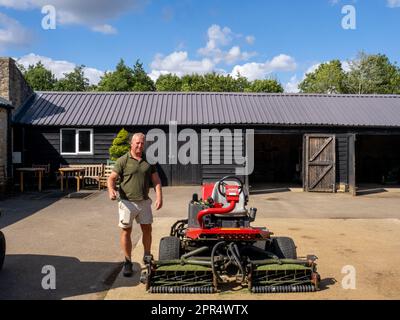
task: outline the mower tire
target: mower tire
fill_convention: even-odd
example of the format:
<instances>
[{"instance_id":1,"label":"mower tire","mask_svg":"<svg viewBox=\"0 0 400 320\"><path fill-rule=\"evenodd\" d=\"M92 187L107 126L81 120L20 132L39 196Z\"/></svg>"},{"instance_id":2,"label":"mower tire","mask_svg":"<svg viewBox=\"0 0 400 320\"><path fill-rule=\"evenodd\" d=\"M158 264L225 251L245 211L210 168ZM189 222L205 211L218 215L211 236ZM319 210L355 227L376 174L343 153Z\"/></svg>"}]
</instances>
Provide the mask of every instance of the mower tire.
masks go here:
<instances>
[{"instance_id":1,"label":"mower tire","mask_svg":"<svg viewBox=\"0 0 400 320\"><path fill-rule=\"evenodd\" d=\"M295 244L292 238L286 237L274 237L273 239L272 237L271 250L272 252L282 259L297 259L297 253Z\"/></svg>"},{"instance_id":2,"label":"mower tire","mask_svg":"<svg viewBox=\"0 0 400 320\"><path fill-rule=\"evenodd\" d=\"M164 237L160 240L159 251L159 260L176 260L180 258L180 239L174 236L166 236L168 237Z\"/></svg>"},{"instance_id":3,"label":"mower tire","mask_svg":"<svg viewBox=\"0 0 400 320\"><path fill-rule=\"evenodd\" d=\"M0 270L2 269L5 257L6 249L6 241L3 233L0 230Z\"/></svg>"}]
</instances>

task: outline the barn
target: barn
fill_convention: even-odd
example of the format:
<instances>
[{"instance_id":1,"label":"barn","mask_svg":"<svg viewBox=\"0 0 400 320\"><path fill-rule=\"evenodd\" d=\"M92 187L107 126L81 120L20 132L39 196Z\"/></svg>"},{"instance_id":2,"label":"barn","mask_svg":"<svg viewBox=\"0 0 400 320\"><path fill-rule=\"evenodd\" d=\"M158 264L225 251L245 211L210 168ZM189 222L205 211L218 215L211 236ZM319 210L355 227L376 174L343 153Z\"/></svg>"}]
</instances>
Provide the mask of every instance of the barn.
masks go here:
<instances>
[{"instance_id":1,"label":"barn","mask_svg":"<svg viewBox=\"0 0 400 320\"><path fill-rule=\"evenodd\" d=\"M35 92L13 116L13 157L20 160L13 166L50 163L55 172L60 164L75 163L105 163L109 157L108 150L119 129L124 128L130 132L152 133L156 128L166 133L166 163L158 163L164 185L191 185L217 179L228 174L235 174L237 168L251 167L251 173L244 178L251 188L262 188L270 186L298 186L307 191L332 192L342 191L355 193L356 188L364 184L400 184L400 96L390 95L355 95L232 93L134 92ZM189 143L199 156L197 161L182 163L176 160L173 151ZM179 135L186 130L196 133L198 141L174 140L175 134ZM222 159L222 154L228 150L241 161Z\"/></svg>"}]
</instances>

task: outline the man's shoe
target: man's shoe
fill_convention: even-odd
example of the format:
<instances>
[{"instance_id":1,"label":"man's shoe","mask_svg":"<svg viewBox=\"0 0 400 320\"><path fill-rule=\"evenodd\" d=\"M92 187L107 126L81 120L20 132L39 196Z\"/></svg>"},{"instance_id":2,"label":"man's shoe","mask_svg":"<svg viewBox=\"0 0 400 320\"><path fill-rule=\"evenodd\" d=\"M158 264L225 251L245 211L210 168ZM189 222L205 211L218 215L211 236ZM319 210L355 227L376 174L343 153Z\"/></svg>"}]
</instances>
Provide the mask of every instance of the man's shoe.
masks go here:
<instances>
[{"instance_id":1,"label":"man's shoe","mask_svg":"<svg viewBox=\"0 0 400 320\"><path fill-rule=\"evenodd\" d=\"M133 273L133 265L131 261L127 260L125 260L123 267L123 276L126 277L131 277Z\"/></svg>"},{"instance_id":2,"label":"man's shoe","mask_svg":"<svg viewBox=\"0 0 400 320\"><path fill-rule=\"evenodd\" d=\"M153 259L153 255L151 254L145 254L143 258L143 261L145 265L150 264Z\"/></svg>"}]
</instances>

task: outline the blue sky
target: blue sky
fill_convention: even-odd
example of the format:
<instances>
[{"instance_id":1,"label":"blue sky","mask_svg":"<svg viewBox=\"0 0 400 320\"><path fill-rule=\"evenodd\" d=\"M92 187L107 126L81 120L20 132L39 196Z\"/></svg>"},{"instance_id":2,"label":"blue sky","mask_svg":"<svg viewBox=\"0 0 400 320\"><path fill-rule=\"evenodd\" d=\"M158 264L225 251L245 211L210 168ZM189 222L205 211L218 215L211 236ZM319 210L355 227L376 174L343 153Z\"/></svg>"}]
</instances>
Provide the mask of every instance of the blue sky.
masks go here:
<instances>
[{"instance_id":1,"label":"blue sky","mask_svg":"<svg viewBox=\"0 0 400 320\"><path fill-rule=\"evenodd\" d=\"M0 0L0 55L14 57L22 64L27 65L41 60L60 78L64 72L69 72L76 64L83 64L87 67L85 73L92 83L96 83L103 72L113 69L121 57L131 66L138 58L142 61L147 72L155 79L161 74L170 72L180 75L196 72L201 73L213 71L235 75L239 72L251 79L275 77L284 85L287 91L296 91L297 84L308 70L313 70L319 63L338 58L344 62L355 57L361 49L369 53L384 53L394 62L400 59L400 0L310 0L306 1L286 0L274 1L182 0L178 1L154 0ZM42 29L42 20L46 15L41 12L43 5L54 5L56 16L56 28L48 30ZM355 12L355 29L344 29L341 21L349 16L341 11L345 5L351 5Z\"/></svg>"}]
</instances>

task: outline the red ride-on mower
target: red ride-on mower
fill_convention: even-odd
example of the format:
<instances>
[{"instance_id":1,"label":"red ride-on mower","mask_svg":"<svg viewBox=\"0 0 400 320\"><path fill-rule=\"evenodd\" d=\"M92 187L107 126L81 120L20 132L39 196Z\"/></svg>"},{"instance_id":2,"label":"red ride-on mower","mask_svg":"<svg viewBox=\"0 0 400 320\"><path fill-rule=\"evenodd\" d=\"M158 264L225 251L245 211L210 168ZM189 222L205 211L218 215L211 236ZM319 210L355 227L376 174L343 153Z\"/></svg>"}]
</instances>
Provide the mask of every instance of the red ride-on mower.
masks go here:
<instances>
[{"instance_id":1,"label":"red ride-on mower","mask_svg":"<svg viewBox=\"0 0 400 320\"><path fill-rule=\"evenodd\" d=\"M236 282L248 287L251 292L256 293L310 292L317 290L320 278L316 270L315 255L310 255L303 259L297 258L296 247L292 239L287 237L270 237L273 233L264 227L254 227L250 225L255 219L257 210L253 208L247 211L248 193L240 179L233 176L228 176L214 184L204 185L202 189L202 199L198 200L198 195L194 194L192 200L189 204L188 219L177 221L171 228L170 236L161 239L159 249L159 261L148 261L147 271L142 274L142 280L146 285L149 293L216 293L224 283Z\"/></svg>"}]
</instances>

